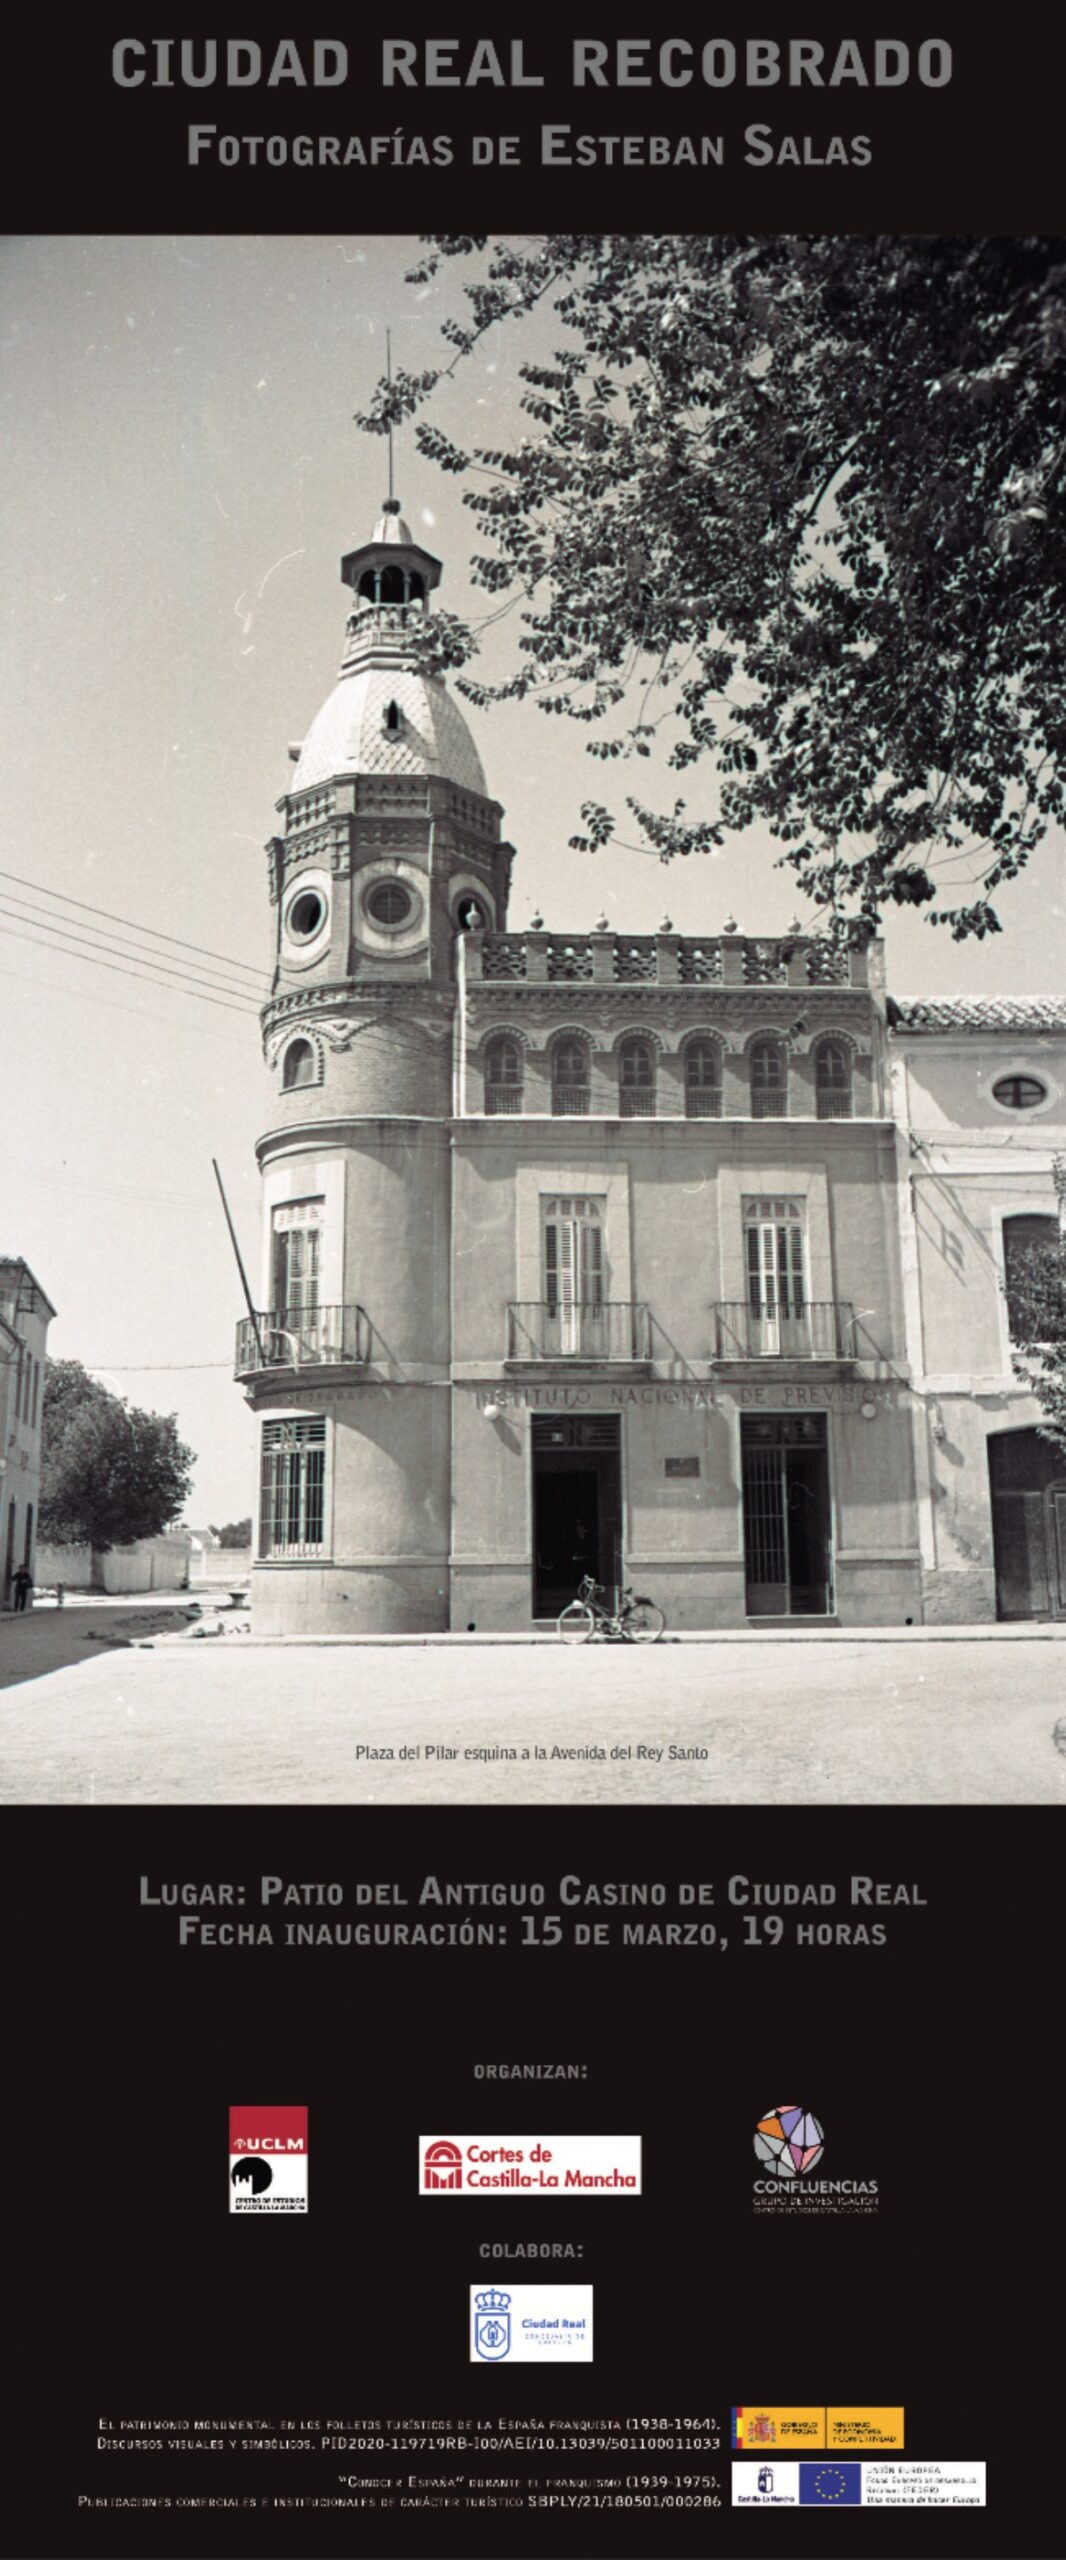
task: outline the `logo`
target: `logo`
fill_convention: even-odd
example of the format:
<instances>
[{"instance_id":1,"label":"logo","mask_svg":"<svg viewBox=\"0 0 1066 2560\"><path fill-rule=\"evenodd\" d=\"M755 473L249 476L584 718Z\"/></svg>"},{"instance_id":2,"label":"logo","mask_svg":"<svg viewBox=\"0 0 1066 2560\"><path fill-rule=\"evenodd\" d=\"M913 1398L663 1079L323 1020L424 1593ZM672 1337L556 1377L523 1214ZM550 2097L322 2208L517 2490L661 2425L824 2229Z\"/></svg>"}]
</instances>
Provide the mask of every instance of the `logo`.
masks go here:
<instances>
[{"instance_id":1,"label":"logo","mask_svg":"<svg viewBox=\"0 0 1066 2560\"><path fill-rule=\"evenodd\" d=\"M510 2293L494 2288L475 2294L474 2346L478 2355L487 2360L498 2360L508 2355L511 2346Z\"/></svg>"},{"instance_id":2,"label":"logo","mask_svg":"<svg viewBox=\"0 0 1066 2560\"><path fill-rule=\"evenodd\" d=\"M799 2467L799 2504L827 2506L859 2505L863 2503L862 2494L863 2466L858 2462L817 2464L801 2463Z\"/></svg>"},{"instance_id":3,"label":"logo","mask_svg":"<svg viewBox=\"0 0 1066 2560\"><path fill-rule=\"evenodd\" d=\"M540 2364L548 2362L591 2363L593 2359L593 2289L591 2285L518 2285L507 2292L493 2286L470 2290L470 2360Z\"/></svg>"},{"instance_id":4,"label":"logo","mask_svg":"<svg viewBox=\"0 0 1066 2560\"><path fill-rule=\"evenodd\" d=\"M757 2477L757 2485L760 2494L766 2496L773 2494L774 2486L774 2473L772 2467L764 2465L760 2467Z\"/></svg>"},{"instance_id":5,"label":"logo","mask_svg":"<svg viewBox=\"0 0 1066 2560\"><path fill-rule=\"evenodd\" d=\"M231 2107L229 2111L229 2204L231 2213L288 2213L308 2211L308 2111L306 2107Z\"/></svg>"},{"instance_id":6,"label":"logo","mask_svg":"<svg viewBox=\"0 0 1066 2560\"><path fill-rule=\"evenodd\" d=\"M439 2139L426 2146L423 2158L423 2188L431 2192L456 2192L461 2190L463 2182L463 2155L458 2145L449 2139Z\"/></svg>"},{"instance_id":7,"label":"logo","mask_svg":"<svg viewBox=\"0 0 1066 2560\"><path fill-rule=\"evenodd\" d=\"M640 2136L591 2136L462 2135L453 2137L419 2137L419 2188L422 2195L455 2194L480 2197L509 2196L562 2198L571 2195L633 2196L642 2193L642 2144Z\"/></svg>"},{"instance_id":8,"label":"logo","mask_svg":"<svg viewBox=\"0 0 1066 2560\"><path fill-rule=\"evenodd\" d=\"M824 2150L823 2128L816 2118L799 2107L790 2106L776 2109L759 2121L754 2138L755 2153L766 2173L784 2181L807 2175L820 2160Z\"/></svg>"}]
</instances>

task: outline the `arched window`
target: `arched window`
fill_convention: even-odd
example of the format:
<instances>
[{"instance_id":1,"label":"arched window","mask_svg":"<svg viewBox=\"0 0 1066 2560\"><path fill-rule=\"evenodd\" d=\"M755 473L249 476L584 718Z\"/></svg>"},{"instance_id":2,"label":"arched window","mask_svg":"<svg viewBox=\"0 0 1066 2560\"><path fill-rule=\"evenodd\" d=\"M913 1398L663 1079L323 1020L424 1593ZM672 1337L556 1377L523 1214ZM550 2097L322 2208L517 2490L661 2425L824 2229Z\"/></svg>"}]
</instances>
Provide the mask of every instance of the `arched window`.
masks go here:
<instances>
[{"instance_id":1,"label":"arched window","mask_svg":"<svg viewBox=\"0 0 1066 2560\"><path fill-rule=\"evenodd\" d=\"M851 1064L848 1047L843 1041L831 1039L820 1042L816 1053L815 1072L816 1115L821 1120L850 1118L852 1113Z\"/></svg>"},{"instance_id":2,"label":"arched window","mask_svg":"<svg viewBox=\"0 0 1066 2560\"><path fill-rule=\"evenodd\" d=\"M787 1109L787 1089L784 1051L780 1043L773 1038L756 1040L751 1052L751 1100L753 1117L785 1117Z\"/></svg>"},{"instance_id":3,"label":"arched window","mask_svg":"<svg viewBox=\"0 0 1066 2560\"><path fill-rule=\"evenodd\" d=\"M589 1052L585 1042L577 1038L566 1038L557 1043L552 1054L552 1111L554 1116L588 1116L590 1087Z\"/></svg>"},{"instance_id":4,"label":"arched window","mask_svg":"<svg viewBox=\"0 0 1066 2560\"><path fill-rule=\"evenodd\" d=\"M316 1058L312 1045L307 1039L296 1039L289 1044L285 1051L282 1075L282 1087L286 1091L313 1084L316 1080Z\"/></svg>"},{"instance_id":5,"label":"arched window","mask_svg":"<svg viewBox=\"0 0 1066 2560\"><path fill-rule=\"evenodd\" d=\"M652 1044L644 1038L629 1038L622 1044L619 1054L619 1107L621 1116L655 1116L656 1107L655 1065Z\"/></svg>"},{"instance_id":6,"label":"arched window","mask_svg":"<svg viewBox=\"0 0 1066 2560\"><path fill-rule=\"evenodd\" d=\"M685 1108L687 1117L718 1117L721 1112L721 1054L717 1042L697 1039L689 1042L685 1050Z\"/></svg>"},{"instance_id":7,"label":"arched window","mask_svg":"<svg viewBox=\"0 0 1066 2560\"><path fill-rule=\"evenodd\" d=\"M389 565L380 572L380 599L383 604L401 605L406 601L404 576L402 570Z\"/></svg>"},{"instance_id":8,"label":"arched window","mask_svg":"<svg viewBox=\"0 0 1066 2560\"><path fill-rule=\"evenodd\" d=\"M485 1110L488 1115L520 1114L522 1109L523 1093L523 1062L520 1044L513 1037L502 1035L490 1041L486 1055L485 1078Z\"/></svg>"},{"instance_id":9,"label":"arched window","mask_svg":"<svg viewBox=\"0 0 1066 2560\"><path fill-rule=\"evenodd\" d=\"M1010 1334L1019 1340L1050 1339L1061 1341L1066 1330L1066 1283L1058 1220L1053 1214L1019 1214L1003 1219L1004 1277Z\"/></svg>"},{"instance_id":10,"label":"arched window","mask_svg":"<svg viewBox=\"0 0 1066 2560\"><path fill-rule=\"evenodd\" d=\"M397 734L401 725L401 715L399 707L395 699L391 699L386 708L383 725L388 734Z\"/></svg>"}]
</instances>

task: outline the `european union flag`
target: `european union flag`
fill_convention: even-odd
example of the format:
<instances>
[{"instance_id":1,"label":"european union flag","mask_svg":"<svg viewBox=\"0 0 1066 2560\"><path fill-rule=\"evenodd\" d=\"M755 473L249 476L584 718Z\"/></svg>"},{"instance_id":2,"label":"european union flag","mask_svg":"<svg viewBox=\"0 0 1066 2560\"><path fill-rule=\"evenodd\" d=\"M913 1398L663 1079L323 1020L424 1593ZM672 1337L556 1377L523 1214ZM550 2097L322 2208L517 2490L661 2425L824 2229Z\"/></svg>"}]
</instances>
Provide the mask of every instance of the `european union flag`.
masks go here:
<instances>
[{"instance_id":1,"label":"european union flag","mask_svg":"<svg viewBox=\"0 0 1066 2560\"><path fill-rule=\"evenodd\" d=\"M860 2462L806 2461L800 2463L799 2501L801 2505L824 2507L856 2506L862 2503L862 2466Z\"/></svg>"}]
</instances>

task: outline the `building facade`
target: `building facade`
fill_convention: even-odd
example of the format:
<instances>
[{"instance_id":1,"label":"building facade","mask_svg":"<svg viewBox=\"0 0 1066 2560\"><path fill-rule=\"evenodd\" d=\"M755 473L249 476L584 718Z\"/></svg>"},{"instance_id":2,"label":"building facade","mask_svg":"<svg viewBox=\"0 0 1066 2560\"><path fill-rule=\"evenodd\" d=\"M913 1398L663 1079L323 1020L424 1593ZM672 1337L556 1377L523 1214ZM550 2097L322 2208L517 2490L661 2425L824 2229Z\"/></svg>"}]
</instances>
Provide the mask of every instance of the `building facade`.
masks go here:
<instances>
[{"instance_id":1,"label":"building facade","mask_svg":"<svg viewBox=\"0 0 1066 2560\"><path fill-rule=\"evenodd\" d=\"M900 1189L908 1360L912 1379L924 1618L934 1622L1066 1616L1066 1453L1040 1431L1041 1410L1014 1369L1011 1333L1011 1280L1018 1256L1061 1235L1063 1158L1066 1153L1066 1001L999 999L913 1002L893 1009L893 1105L907 1144Z\"/></svg>"},{"instance_id":2,"label":"building facade","mask_svg":"<svg viewBox=\"0 0 1066 2560\"><path fill-rule=\"evenodd\" d=\"M289 1630L520 1628L553 1619L587 1570L607 1586L637 1580L681 1627L917 1621L921 1613L921 1564L883 966L878 943L838 953L813 937L703 936L506 931L511 850L467 725L435 666L430 600L442 573L390 502L372 536L341 564L352 599L340 676L300 749L269 852L277 969L263 1027L271 1093L260 1147L265 1217L259 1291L238 1331L237 1371L261 1424L255 1624Z\"/></svg>"},{"instance_id":3,"label":"building facade","mask_svg":"<svg viewBox=\"0 0 1066 2560\"><path fill-rule=\"evenodd\" d=\"M19 1257L0 1257L0 1558L0 1606L7 1610L13 1603L15 1578L21 1567L34 1574L40 1497L42 1408L47 1332L55 1311L26 1263Z\"/></svg>"}]
</instances>

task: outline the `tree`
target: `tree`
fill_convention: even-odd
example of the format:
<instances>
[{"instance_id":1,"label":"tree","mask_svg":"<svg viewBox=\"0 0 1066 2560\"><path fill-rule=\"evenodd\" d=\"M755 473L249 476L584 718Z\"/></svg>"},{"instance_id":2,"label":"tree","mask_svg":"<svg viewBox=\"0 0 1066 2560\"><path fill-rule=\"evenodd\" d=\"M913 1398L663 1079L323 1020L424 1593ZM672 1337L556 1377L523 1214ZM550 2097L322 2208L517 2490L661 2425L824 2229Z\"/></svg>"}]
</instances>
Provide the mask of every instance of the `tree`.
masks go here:
<instances>
[{"instance_id":1,"label":"tree","mask_svg":"<svg viewBox=\"0 0 1066 2560\"><path fill-rule=\"evenodd\" d=\"M1020 1250L1012 1261L1008 1294L1011 1342L1015 1365L1041 1407L1044 1418L1038 1427L1043 1436L1066 1449L1066 1237L1060 1235L1045 1243L1034 1243Z\"/></svg>"},{"instance_id":2,"label":"tree","mask_svg":"<svg viewBox=\"0 0 1066 2560\"><path fill-rule=\"evenodd\" d=\"M225 1524L219 1529L212 1524L212 1534L218 1537L221 1550L237 1550L249 1547L252 1540L252 1521L250 1516L242 1520Z\"/></svg>"},{"instance_id":3,"label":"tree","mask_svg":"<svg viewBox=\"0 0 1066 2560\"><path fill-rule=\"evenodd\" d=\"M151 1414L129 1405L92 1378L79 1361L61 1360L47 1363L42 1413L42 1476L39 1533L50 1543L88 1543L93 1551L92 1582L102 1580L102 1555L114 1546L155 1536L174 1520L189 1491L194 1454L178 1438L176 1417Z\"/></svg>"},{"instance_id":4,"label":"tree","mask_svg":"<svg viewBox=\"0 0 1066 2560\"><path fill-rule=\"evenodd\" d=\"M423 409L446 377L473 363L488 329L517 326L547 302L560 325L558 351L519 368L530 433L509 447L467 450L424 415L416 431L424 455L477 483L466 493L482 542L472 576L499 608L522 603L517 667L501 684L460 681L474 703L521 697L590 725L589 753L606 760L648 757L661 728L673 770L713 769L715 791L664 813L627 794L629 818L663 859L721 846L729 834L759 821L838 935L874 925L887 902L921 905L957 939L1001 930L993 899L1065 809L1066 667L1061 631L1066 542L1066 242L1024 238L559 237L505 242L432 236L413 281L424 283L452 256L467 270L468 321L445 323L451 361L380 385L360 425L378 432ZM478 635L451 616L433 616L423 643L443 665L469 666ZM616 812L590 799L571 843L588 851L620 840Z\"/></svg>"}]
</instances>

